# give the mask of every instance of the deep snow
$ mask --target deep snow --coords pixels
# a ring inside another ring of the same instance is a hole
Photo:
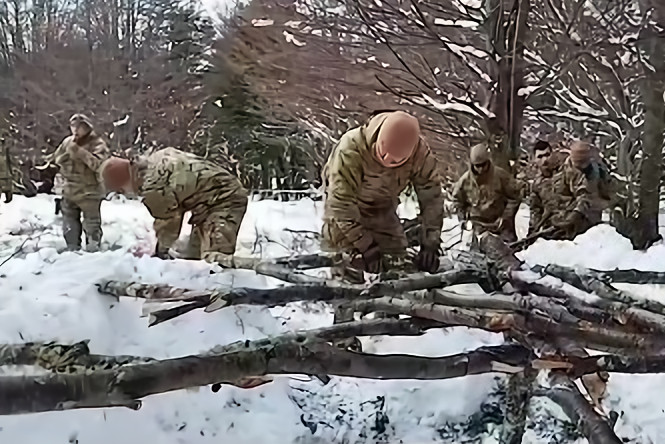
[[[0,342],[50,341],[69,342],[89,339],[92,353],[141,355],[162,358],[187,355],[241,339],[253,339],[295,329],[329,325],[333,315],[326,304],[297,304],[271,309],[243,306],[208,313],[198,310],[151,328],[141,315],[142,301],[122,297],[120,303],[97,292],[94,284],[101,279],[133,280],[200,289],[224,285],[266,287],[277,285],[277,281],[246,271],[227,271],[210,275],[210,266],[200,261],[163,261],[148,257],[155,243],[149,214],[139,202],[118,200],[104,202],[102,209],[104,236],[103,253],[65,253],[59,218],[54,215],[53,197],[41,195],[30,199],[18,197],[9,205],[0,204]],[[206,387],[145,398],[141,410],[101,409],[0,417],[0,442],[33,444],[77,442],[83,444],[139,443],[150,440],[162,444],[232,443],[399,442],[496,442],[491,438],[442,438],[444,426],[463,422],[486,405],[489,393],[497,390],[497,375],[481,375],[446,381],[377,381],[335,377],[328,385],[282,377],[270,384],[249,390],[226,386],[216,394]],[[239,236],[239,256],[255,254],[265,257],[316,251],[317,245],[310,232],[320,231],[320,203],[305,200],[292,203],[269,201],[251,202]],[[665,271],[664,246],[658,244],[646,253],[633,253],[629,244],[608,227],[597,227],[573,242],[537,242],[524,255],[526,262],[592,266],[599,268],[632,267]],[[664,441],[665,427],[661,419],[665,402],[652,394],[665,386],[663,376],[611,376],[608,406],[625,410],[618,433],[643,443]],[[367,352],[383,353],[404,352],[428,356],[444,355],[502,342],[502,336],[463,328],[457,328],[416,337],[381,337],[363,341]],[[460,237],[453,220],[445,220],[447,246]],[[558,411],[555,405],[537,400],[534,412]],[[662,298],[662,288],[641,286],[642,293]],[[552,442],[530,431],[525,442]],[[518,217],[519,231],[523,234],[527,217],[522,211]],[[414,215],[413,204],[402,207],[403,215]],[[477,291],[475,286],[460,286],[457,291]],[[21,252],[9,258],[19,246]]]

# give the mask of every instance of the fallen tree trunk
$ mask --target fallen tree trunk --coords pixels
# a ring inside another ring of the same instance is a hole
[[[633,297],[627,293],[617,289],[603,279],[602,274],[595,273],[590,270],[585,270],[577,271],[573,269],[556,265],[549,265],[542,268],[543,272],[556,277],[584,291],[595,294],[602,298],[627,304],[633,307],[638,307],[660,315],[665,315],[665,305],[659,302],[650,300],[640,300]]]
[[[452,307],[429,303],[422,303],[394,297],[385,297],[377,299],[350,301],[344,306],[351,306],[357,311],[365,312],[382,311],[394,314],[406,314],[414,317],[434,320],[449,326],[465,326],[497,333],[514,331],[519,334],[536,335],[543,338],[562,336],[579,342],[586,347],[602,351],[629,353],[658,353],[665,348],[665,339],[664,335],[631,333],[584,323],[576,324],[568,324],[556,322],[551,318],[537,313],[532,313],[527,316],[511,311],[497,311]]]
[[[139,399],[149,395],[187,388],[240,380],[248,375],[255,376],[271,374],[328,374],[379,379],[445,379],[480,373],[521,371],[528,364],[531,352],[517,344],[481,348],[471,352],[438,358],[420,357],[405,355],[370,355],[345,351],[309,336],[305,337],[291,334],[259,341],[238,343],[212,350],[206,354],[121,366],[114,369],[72,374],[54,374],[35,376],[0,376],[0,414],[4,415],[84,408],[122,406],[134,409],[141,407]]]
[[[144,363],[153,361],[155,359],[128,355],[111,356],[91,354],[88,345],[88,341],[82,341],[74,344],[66,345],[53,343],[30,343],[14,345],[0,345],[0,366],[17,365],[37,365],[45,369],[59,372],[71,370],[72,365],[87,369],[106,369],[131,364]]]
[[[622,270],[618,269],[612,270],[601,270],[589,269],[589,272],[596,273],[605,280],[615,283],[643,284],[660,285],[665,284],[665,272],[648,271],[644,271],[633,269]]]
[[[369,287],[331,282],[325,283],[308,283],[265,289],[261,289],[241,287],[212,290],[194,290],[178,288],[165,284],[147,284],[109,280],[96,284],[100,293],[112,295],[116,297],[125,296],[135,297],[166,302],[181,301],[189,303],[166,309],[158,310],[150,313],[149,325],[153,326],[196,309],[205,308],[205,312],[212,312],[228,306],[246,304],[272,307],[300,301],[328,301],[348,299],[367,298],[398,294],[408,291],[436,288],[459,284],[477,282],[478,272],[470,270],[455,270],[438,274],[415,276],[402,279],[377,282]]]
[[[561,407],[564,412],[579,428],[590,444],[621,444],[624,442],[617,437],[610,426],[593,408],[586,400],[577,387],[566,375],[560,372],[551,372],[550,379],[551,388],[544,394]]]
[[[665,316],[638,307],[634,307],[624,303],[593,296],[589,298],[582,299],[566,291],[562,288],[555,288],[539,283],[525,281],[518,274],[514,274],[512,280],[515,287],[521,291],[533,293],[557,300],[573,315],[581,319],[600,324],[605,324],[611,321],[616,321],[617,325],[626,326],[640,332],[656,332],[665,333]]]

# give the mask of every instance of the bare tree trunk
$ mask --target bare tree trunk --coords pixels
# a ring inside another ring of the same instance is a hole
[[[489,137],[495,163],[506,170],[511,171],[510,161],[518,158],[525,103],[523,97],[518,94],[519,89],[525,86],[524,71],[525,62],[523,58],[524,46],[524,41],[527,35],[527,21],[531,5],[531,0],[486,0],[486,8],[489,16],[488,20],[489,28],[488,44],[491,53],[497,57],[497,64],[494,68],[494,78],[497,82],[497,88],[493,103],[492,110],[496,117],[488,124]]]
[[[634,232],[633,245],[635,249],[646,249],[659,239],[658,225],[660,186],[663,157],[662,153],[665,129],[665,103],[663,97],[665,90],[665,55],[662,50],[665,39],[659,38],[652,26],[646,26],[640,38],[644,38],[644,49],[655,72],[648,72],[643,86],[642,93],[645,109],[642,145],[643,158],[641,163],[639,197],[639,214]]]

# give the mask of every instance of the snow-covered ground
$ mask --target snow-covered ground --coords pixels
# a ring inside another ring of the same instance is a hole
[[[163,358],[187,355],[241,339],[254,339],[295,329],[330,325],[333,315],[327,304],[297,304],[271,309],[249,306],[234,307],[207,314],[199,309],[150,329],[141,313],[142,302],[126,297],[118,302],[97,292],[94,283],[106,279],[164,283],[198,290],[225,285],[263,287],[275,286],[277,281],[241,270],[210,274],[210,266],[200,261],[163,261],[150,257],[155,241],[148,212],[139,202],[115,200],[102,204],[104,239],[102,253],[65,253],[59,216],[55,216],[52,196],[39,196],[29,199],[18,197],[9,205],[0,204],[0,343],[20,343],[30,341],[55,341],[68,343],[89,338],[93,354],[130,354]],[[493,443],[493,418],[500,403],[501,376],[481,375],[443,381],[378,381],[335,377],[328,385],[282,377],[271,383],[248,391],[226,385],[217,394],[206,388],[146,397],[141,410],[99,409],[0,417],[0,443],[24,443],[137,444],[147,441],[163,444],[244,443],[393,443],[460,442]],[[251,202],[240,232],[238,256],[254,254],[265,257],[316,251],[318,246],[310,233],[320,231],[321,203],[306,200],[290,203],[269,201]],[[597,227],[573,242],[537,242],[523,256],[530,263],[555,263],[603,268],[630,267],[665,271],[665,246],[657,245],[645,253],[632,252],[629,243],[607,227]],[[663,376],[611,376],[607,406],[625,412],[619,423],[619,434],[640,443],[665,442],[664,399],[653,395],[665,387]],[[429,356],[444,355],[502,342],[502,336],[457,327],[416,337],[382,337],[364,341],[365,351],[379,353],[405,352]],[[544,420],[559,408],[545,401],[534,402],[534,423],[524,442],[573,442],[557,438],[561,426]],[[453,220],[446,220],[447,246],[460,239]],[[655,286],[640,286],[641,295],[660,298],[664,290]],[[518,217],[519,231],[523,233],[527,217],[522,211]],[[413,204],[402,208],[403,215],[414,215]]]

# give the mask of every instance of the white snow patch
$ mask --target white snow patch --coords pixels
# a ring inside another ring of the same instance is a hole
[[[57,341],[67,343],[88,339],[93,354],[129,354],[165,358],[199,353],[216,345],[247,339],[255,339],[295,329],[330,325],[333,312],[327,304],[296,304],[272,309],[250,306],[234,307],[207,314],[200,309],[149,329],[145,318],[141,318],[141,301],[125,297],[118,302],[97,292],[94,284],[103,279],[164,283],[194,289],[234,286],[271,287],[276,281],[239,269],[210,275],[210,266],[202,261],[162,261],[151,257],[155,242],[150,215],[139,201],[119,199],[102,202],[104,241],[100,253],[64,252],[60,216],[55,216],[53,197],[41,195],[30,199],[17,196],[12,203],[0,206],[0,262],[7,260],[0,268],[0,342],[19,343],[30,341]],[[274,383],[250,390],[226,387],[216,394],[205,387],[148,397],[139,411],[123,409],[95,409],[0,417],[0,436],[4,442],[39,444],[46,442],[73,442],[102,444],[156,442],[163,444],[191,444],[227,441],[236,443],[333,442],[372,442],[358,437],[363,404],[378,396],[385,397],[385,412],[391,420],[392,434],[405,442],[432,442],[437,440],[436,427],[449,421],[461,421],[476,411],[494,385],[494,374],[466,378],[441,381],[375,381],[352,378],[335,378],[325,387],[317,381],[303,382],[280,376]],[[304,233],[321,231],[321,203],[304,200],[290,203],[271,201],[251,202],[239,234],[238,255],[280,256],[295,251],[309,252],[318,250],[317,241],[307,240]],[[420,337],[393,337],[363,338],[366,350],[378,353],[405,352],[423,355],[444,355],[502,342],[502,336],[457,327],[445,332],[432,332]],[[332,427],[319,427],[314,434],[300,421],[303,414],[327,415]],[[340,413],[329,409],[334,405],[352,410],[352,426],[340,425],[332,420]],[[294,401],[295,391],[305,388],[310,392],[307,405],[301,409]],[[415,203],[407,201],[399,208],[403,217],[416,214]],[[187,237],[188,229],[185,221],[182,240]],[[9,257],[22,244],[22,250],[14,257]]]

